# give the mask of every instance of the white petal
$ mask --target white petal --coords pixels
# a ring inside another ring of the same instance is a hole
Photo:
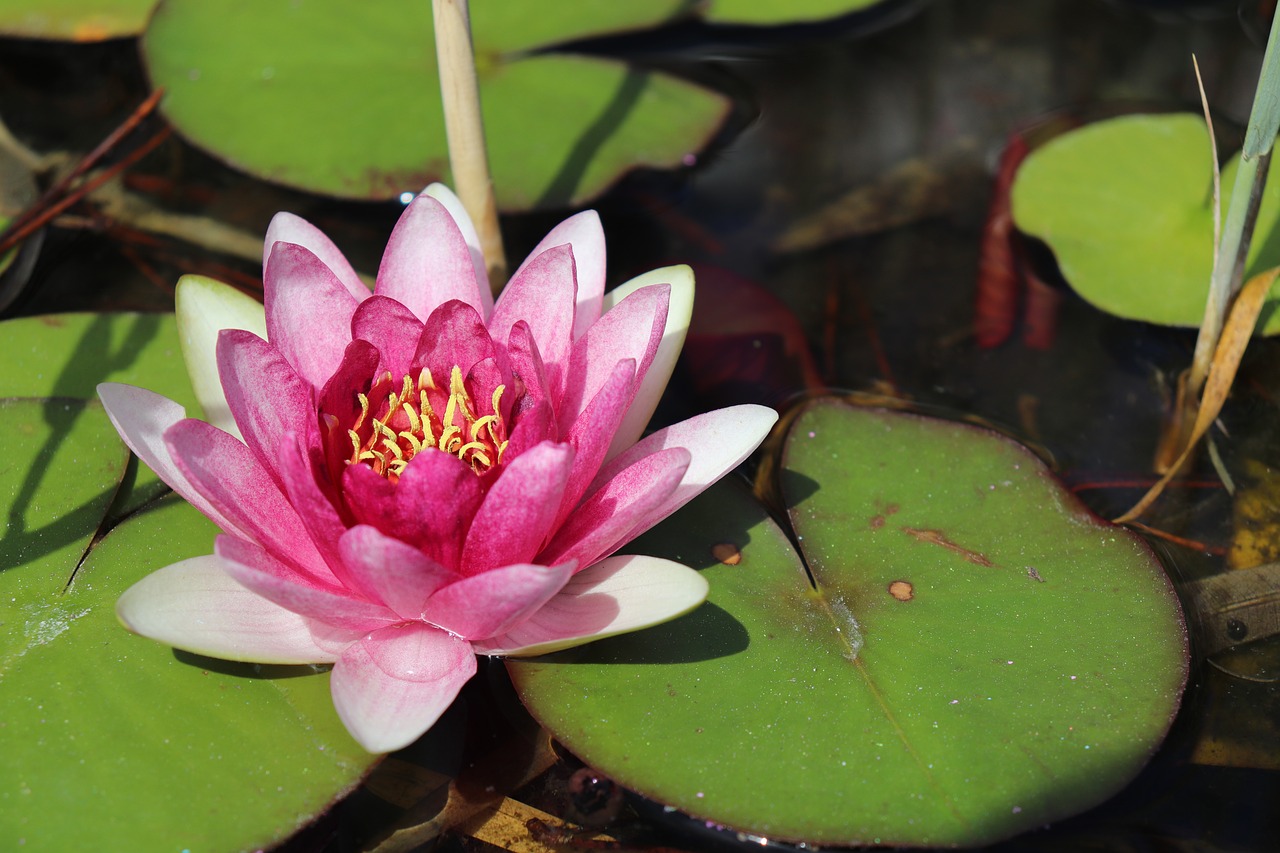
[[[646,556],[627,555],[608,558],[575,575],[557,596],[530,618],[504,635],[472,644],[478,653],[494,655],[527,656],[547,653],[666,622],[691,611],[704,601],[708,593],[708,584],[699,572],[669,560]]]
[[[654,284],[667,283],[671,288],[667,321],[659,347],[630,408],[615,436],[607,457],[612,457],[636,442],[643,433],[667,385],[683,345],[691,321],[695,288],[693,270],[685,265],[677,265],[654,270],[637,277],[605,294],[603,306],[605,313],[635,290]]]
[[[491,291],[489,287],[487,268],[476,228],[460,199],[454,194],[450,188],[440,183],[432,183],[421,193],[435,199],[442,204],[458,226],[469,249],[477,281],[482,285],[480,289],[485,302],[482,314],[486,321],[493,308]]]
[[[228,660],[262,663],[297,664],[333,662],[337,657],[317,646],[303,617],[277,606],[240,585],[222,570],[216,557],[210,555],[181,561],[156,571],[130,587],[117,602],[116,615],[129,631],[195,653]]]
[[[181,348],[193,389],[208,422],[237,437],[240,435],[227,405],[217,370],[216,346],[219,331],[223,329],[245,329],[263,338],[267,337],[265,315],[262,303],[221,282],[201,276],[186,275],[177,283],[175,308]]]

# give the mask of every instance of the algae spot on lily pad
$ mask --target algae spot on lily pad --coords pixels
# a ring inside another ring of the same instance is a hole
[[[1082,297],[1102,310],[1121,317],[1165,325],[1196,327],[1202,321],[1212,268],[1213,240],[1210,144],[1203,119],[1189,114],[1127,116],[1096,123],[1056,138],[1032,153],[1020,168],[1012,191],[1013,217],[1019,229],[1045,241],[1051,247],[1068,282]],[[1271,181],[1265,190],[1245,277],[1280,263],[1280,182]],[[1264,334],[1280,333],[1279,290],[1273,290],[1258,326]],[[1222,168],[1222,211],[1228,210],[1239,155]]]
[[[708,604],[668,625],[508,666],[522,698],[537,718],[583,760],[643,795],[708,822],[752,835],[821,844],[982,845],[1095,806],[1125,785],[1156,750],[1178,706],[1187,671],[1186,627],[1170,583],[1145,543],[1127,531],[1100,521],[1054,480],[1035,456],[1013,441],[983,429],[906,414],[860,409],[831,398],[808,403],[793,421],[782,449],[780,487],[805,563],[779,528],[742,488],[722,482],[628,549],[683,561],[700,569],[711,584]],[[730,542],[738,559],[719,560]]]

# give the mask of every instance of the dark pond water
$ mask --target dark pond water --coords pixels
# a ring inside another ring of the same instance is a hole
[[[1011,339],[992,349],[977,346],[973,329],[980,239],[999,153],[1014,131],[1130,110],[1199,110],[1190,54],[1198,55],[1221,138],[1237,140],[1248,115],[1270,11],[1265,3],[957,0],[895,6],[902,20],[851,19],[774,33],[685,27],[665,36],[598,46],[729,87],[743,97],[737,115],[696,167],[677,175],[635,173],[600,200],[615,281],[668,260],[728,271],[762,287],[794,312],[811,350],[816,382],[845,391],[897,396],[927,411],[977,416],[1045,449],[1064,479],[1102,516],[1116,515],[1140,496],[1172,379],[1190,360],[1193,334],[1108,318],[1065,289],[1052,290],[1055,309],[1019,319]],[[1182,713],[1153,764],[1124,793],[1091,813],[1003,845],[1010,850],[1265,850],[1280,847],[1280,651],[1265,640],[1210,662],[1196,659]],[[171,241],[156,241],[75,210],[47,238],[29,281],[6,316],[75,310],[164,310],[171,307],[170,281],[190,270],[253,284],[256,267]],[[36,151],[84,151],[96,144],[139,100],[147,88],[132,43],[63,46],[0,40],[0,113],[16,136]],[[275,210],[290,209],[324,226],[363,269],[372,269],[398,210],[394,205],[343,203],[274,188],[242,177],[175,139],[137,166],[135,184],[172,209],[206,214],[259,233]],[[1154,541],[1175,580],[1185,582],[1219,570],[1234,533],[1233,498],[1203,459],[1184,488],[1175,488],[1146,522],[1188,542]],[[1215,440],[1225,467],[1245,489],[1272,475],[1280,459],[1275,430],[1280,373],[1274,341],[1253,342]],[[396,817],[366,790],[285,849],[346,850]],[[699,404],[752,397],[782,405],[801,384],[750,372],[711,385],[706,364],[691,363],[680,380],[684,389],[700,388]],[[648,843],[693,849],[720,842],[683,834],[680,826],[625,812],[621,828]],[[507,217],[509,255],[522,256],[563,211]],[[526,796],[559,814],[573,762],[567,757]],[[477,736],[499,668],[473,685],[471,755],[505,742]],[[1028,345],[1028,322],[1053,330],[1051,345]],[[480,850],[481,843],[454,836],[450,846]],[[702,315],[714,332],[715,308]]]

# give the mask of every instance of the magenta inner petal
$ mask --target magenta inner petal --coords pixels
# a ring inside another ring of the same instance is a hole
[[[461,563],[461,550],[469,526],[483,498],[483,491],[478,477],[457,458],[437,450],[426,450],[416,456],[395,484],[363,465],[348,465],[343,480],[346,504],[357,523],[369,524],[388,536],[420,550],[436,563],[455,571]]]
[[[396,378],[413,371],[414,358],[424,327],[423,323],[403,304],[384,296],[371,296],[357,308],[352,319],[352,338],[366,341],[376,347],[382,356],[377,372],[389,371]]]
[[[506,464],[486,495],[471,525],[463,550],[462,569],[464,574],[471,575],[501,566],[530,561],[542,546],[551,531],[572,466],[573,454],[570,446],[547,441],[535,446]]]

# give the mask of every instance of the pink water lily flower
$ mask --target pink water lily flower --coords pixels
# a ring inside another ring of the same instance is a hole
[[[178,319],[188,368],[208,421],[192,419],[175,403],[143,389],[108,383],[98,390],[112,420],[127,444],[175,490],[221,527],[212,554],[163,567],[126,591],[116,608],[124,625],[138,633],[199,654],[260,663],[332,663],[331,688],[337,712],[355,738],[372,752],[408,745],[431,726],[476,669],[475,654],[528,656],[667,621],[699,605],[708,586],[696,571],[667,560],[614,553],[740,463],[761,441],[777,417],[771,409],[749,405],[714,411],[640,438],[673,367],[691,314],[693,276],[686,266],[656,270],[605,295],[605,246],[598,216],[584,212],[555,227],[519,269],[496,304],[490,295],[474,230],[454,195],[437,184],[412,201],[392,232],[371,294],[333,243],[307,221],[280,213],[267,232],[263,306],[209,279],[187,278],[178,287]]]

